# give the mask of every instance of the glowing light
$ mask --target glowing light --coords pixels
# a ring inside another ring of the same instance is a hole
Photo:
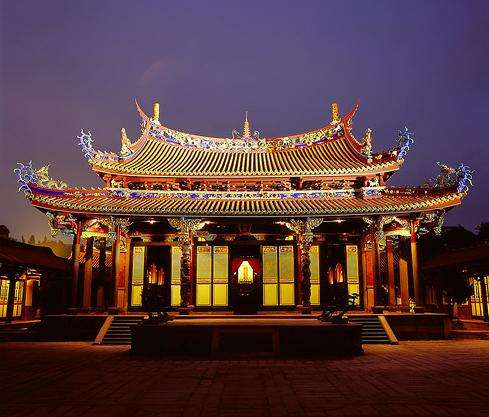
[[[248,261],[243,261],[238,269],[238,282],[241,283],[252,283],[253,281],[253,276],[254,272],[252,267],[251,266]]]
[[[153,120],[155,123],[159,123],[160,110],[159,103],[157,102],[155,102],[153,108]]]

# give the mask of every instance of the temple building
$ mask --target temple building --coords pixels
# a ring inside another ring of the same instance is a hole
[[[119,153],[95,150],[91,132],[82,130],[78,137],[80,146],[92,169],[104,182],[101,188],[76,188],[49,177],[47,166],[36,170],[31,163],[19,164],[16,170],[21,190],[33,206],[46,214],[53,234],[59,231],[73,236],[71,307],[88,310],[98,305],[106,305],[121,312],[144,310],[144,290],[150,283],[164,287],[168,306],[176,310],[233,310],[240,301],[240,286],[247,285],[255,288],[257,309],[297,309],[306,313],[323,304],[330,285],[341,284],[353,295],[358,309],[371,310],[377,304],[401,309],[424,306],[432,290],[423,286],[418,269],[417,235],[441,229],[445,212],[461,203],[471,184],[471,170],[463,164],[454,169],[440,164],[441,174],[420,187],[390,187],[387,182],[402,166],[414,139],[414,134],[404,127],[391,149],[379,152],[373,150],[372,132],[368,128],[361,140],[355,139],[351,124],[359,106],[341,116],[336,102],[331,105],[331,121],[321,128],[301,134],[264,138],[252,131],[247,114],[241,132],[233,131],[229,138],[203,136],[181,132],[161,124],[157,102],[150,117],[136,102],[141,122],[140,137],[134,141],[121,129],[121,149]],[[95,283],[92,272],[93,252],[106,262],[106,248],[111,248],[110,276]]]

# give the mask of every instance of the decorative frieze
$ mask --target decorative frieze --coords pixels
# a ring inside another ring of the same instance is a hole
[[[156,139],[161,140],[170,144],[193,148],[200,148],[217,151],[270,151],[288,149],[298,147],[298,148],[315,144],[338,138],[344,135],[344,127],[342,123],[339,123],[334,126],[329,125],[324,128],[298,135],[267,139],[261,138],[257,135],[243,137],[227,138],[217,138],[207,137],[183,133],[155,123],[152,123],[149,133]]]

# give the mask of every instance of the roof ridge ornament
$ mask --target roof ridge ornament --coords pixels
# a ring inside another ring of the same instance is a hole
[[[52,179],[49,174],[49,165],[44,166],[36,170],[33,166],[31,160],[27,163],[17,163],[18,167],[14,169],[14,173],[16,174],[18,179],[17,181],[19,185],[18,192],[22,192],[28,197],[32,195],[31,185],[35,185],[46,188],[55,189],[66,189],[68,186],[66,182]]]
[[[367,128],[364,135],[362,145],[361,152],[368,158],[368,162],[372,162],[372,147],[373,149],[372,142],[372,129],[368,128]]]
[[[158,102],[155,102],[153,106],[153,118],[151,119],[153,123],[160,125],[161,124],[159,120],[160,112],[160,106]]]
[[[248,111],[246,111],[245,114],[245,119],[243,123],[243,126],[242,137],[250,137],[250,124],[248,120]]]
[[[405,125],[404,131],[400,130],[398,132],[398,136],[397,140],[398,144],[399,152],[397,156],[397,161],[403,160],[414,143],[414,132],[409,131],[409,130]]]
[[[120,155],[124,157],[126,157],[130,156],[133,152],[131,149],[132,144],[131,141],[127,135],[125,128],[121,128],[121,148]]]
[[[89,160],[95,159],[96,160],[112,160],[116,161],[120,158],[114,153],[105,151],[95,150],[93,146],[93,139],[91,133],[88,129],[86,132],[81,128],[80,135],[76,137],[79,141],[78,145],[81,146],[84,157]]]
[[[245,148],[247,148],[252,147],[246,142],[250,140],[259,141],[260,141],[260,135],[259,131],[254,131],[252,135],[251,131],[250,122],[249,123],[248,116],[248,111],[245,111],[245,118],[243,122],[243,127],[241,135],[235,128],[232,132],[232,138],[233,140],[240,139],[244,140],[246,143],[244,147]],[[256,148],[256,145],[255,147],[252,148]]]
[[[333,102],[331,105],[331,116],[332,120],[331,123],[333,124],[337,124],[341,122],[341,117],[339,111],[339,107],[337,102]]]
[[[475,171],[461,162],[458,167],[454,168],[440,162],[436,162],[440,168],[440,172],[437,177],[429,179],[424,185],[425,187],[429,187],[437,189],[456,187],[458,193],[467,193],[472,185],[473,187],[473,175]]]

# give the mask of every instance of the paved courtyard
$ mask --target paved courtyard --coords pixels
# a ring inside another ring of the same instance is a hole
[[[162,360],[130,357],[127,347],[93,346],[87,343],[0,343],[0,415],[8,417],[27,416],[71,417],[94,416],[227,416],[231,417],[256,416],[483,416],[489,415],[489,341],[461,341],[402,342],[399,346],[365,346],[365,355],[351,359],[308,360],[250,360],[230,361]]]

